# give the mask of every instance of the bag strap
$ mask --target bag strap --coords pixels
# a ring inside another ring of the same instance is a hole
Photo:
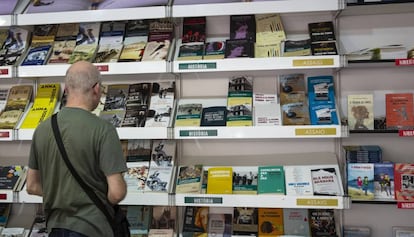
[[[113,218],[102,201],[83,180],[80,176],[76,171],[68,158],[64,145],[62,140],[57,121],[57,113],[56,113],[54,114],[53,114],[51,119],[54,136],[62,157],[71,173],[88,196],[103,213],[106,217],[111,226],[113,225]]]

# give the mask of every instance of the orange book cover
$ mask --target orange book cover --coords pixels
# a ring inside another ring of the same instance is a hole
[[[258,211],[258,222],[259,226],[258,231],[258,236],[276,236],[283,235],[284,233],[283,213],[283,209],[281,208],[259,208]]]
[[[391,93],[386,95],[386,124],[388,129],[414,129],[414,114],[413,109],[414,111],[413,93]]]

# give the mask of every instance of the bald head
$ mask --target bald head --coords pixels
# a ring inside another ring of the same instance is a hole
[[[67,106],[77,107],[81,107],[89,110],[93,110],[96,106],[96,94],[99,94],[98,103],[100,97],[100,87],[95,85],[100,84],[100,73],[98,69],[91,63],[86,61],[80,61],[75,63],[70,66],[66,73],[65,82],[65,88],[67,95]]]

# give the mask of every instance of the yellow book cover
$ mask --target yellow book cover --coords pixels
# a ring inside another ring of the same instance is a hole
[[[247,91],[243,92],[229,93],[227,100],[227,106],[228,110],[227,117],[227,121],[226,126],[253,126],[252,113],[252,102],[253,104],[252,92]]]
[[[120,62],[132,62],[141,61],[147,42],[145,42],[141,41],[143,42],[131,43],[133,44],[124,45],[118,60]]]
[[[233,168],[231,167],[212,167],[208,169],[208,172],[207,194],[232,194],[233,190],[232,191],[232,186]]]
[[[20,127],[22,129],[33,129],[37,127],[43,120],[48,117],[50,109],[49,109],[46,107],[32,107],[29,111]]]
[[[277,236],[282,235],[284,234],[283,213],[283,209],[281,208],[259,208],[258,211],[258,222],[259,226],[258,231],[258,236]]]
[[[256,19],[256,43],[259,44],[268,44],[271,42],[275,43],[276,42],[280,42],[286,39],[286,33],[285,33],[283,24],[281,19],[280,14],[276,14],[271,13],[273,14],[259,14],[255,15]]]
[[[47,107],[56,105],[56,103],[60,95],[60,83],[46,83],[44,84],[40,84],[37,91],[34,101],[34,103],[33,107]]]

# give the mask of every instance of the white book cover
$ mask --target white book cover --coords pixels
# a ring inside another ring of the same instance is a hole
[[[291,165],[286,165],[285,167],[284,165],[285,177],[286,195],[289,196],[294,196],[313,195],[312,178],[311,174],[311,170],[309,166]]]
[[[276,94],[272,94],[254,93],[253,98],[253,104],[254,122],[254,126],[275,126],[280,125],[281,118],[280,113],[280,104],[278,103],[278,99]]]
[[[145,127],[169,127],[173,111],[175,98],[175,81],[168,81],[166,82],[159,82],[153,83],[153,91],[150,100],[149,114],[145,123]]]
[[[127,167],[128,169],[126,173],[125,171],[124,178],[125,180],[127,185],[127,189],[128,193],[135,192],[143,192],[145,188],[147,179],[148,178],[149,168],[149,161],[140,161],[136,162],[127,162]]]
[[[310,165],[314,195],[324,195],[341,196],[344,194],[340,172],[338,165],[315,165],[311,166]]]

